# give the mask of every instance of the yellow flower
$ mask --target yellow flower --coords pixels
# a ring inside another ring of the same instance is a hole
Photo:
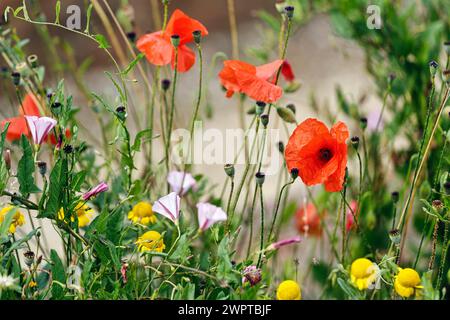
[[[90,224],[92,218],[94,213],[94,210],[92,209],[84,203],[83,202],[79,202],[75,208],[74,210],[77,215],[78,219],[78,226],[81,228],[85,227]],[[64,220],[65,216],[64,210],[65,209],[61,208],[58,214],[58,219],[60,220]],[[75,220],[73,216],[72,215],[71,219],[72,223]]]
[[[16,230],[16,228],[25,224],[25,218],[23,214],[18,210],[17,209],[10,224],[9,229],[10,234],[14,234]],[[13,206],[9,206],[4,208],[0,211],[0,224],[3,223],[3,222],[6,217],[6,216],[10,210],[14,209],[14,207]]]
[[[160,233],[155,231],[148,231],[140,237],[138,239],[136,242],[138,249],[142,252],[150,251],[161,252],[165,249],[165,246],[164,241]]]
[[[297,282],[291,280],[287,280],[287,281],[282,282],[278,287],[276,295],[278,300],[301,300],[301,289]]]
[[[375,284],[379,273],[378,272],[379,269],[377,265],[368,259],[364,258],[359,258],[352,263],[350,272],[351,278],[351,282],[360,290],[368,289],[370,286]]]
[[[37,287],[37,283],[34,281],[30,281],[29,286],[29,288],[32,288]]]
[[[154,213],[153,212],[151,204],[150,204],[146,202],[138,202],[128,214],[128,219],[132,221],[134,223],[139,223],[145,225],[153,224],[156,223],[157,219]]]
[[[420,277],[418,273],[414,269],[408,268],[403,269],[399,267],[399,271],[395,278],[394,283],[394,289],[401,297],[408,298],[413,295],[418,295],[418,289],[424,288],[420,284]]]

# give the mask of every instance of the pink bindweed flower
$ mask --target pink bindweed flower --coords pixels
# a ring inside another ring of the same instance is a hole
[[[40,146],[45,140],[50,132],[56,125],[57,121],[51,118],[45,117],[29,116],[25,116],[28,126],[32,136],[33,141],[36,146]]]
[[[215,223],[222,221],[227,221],[227,214],[220,208],[208,203],[198,203],[197,206],[198,210],[198,214],[199,226],[200,230],[203,231],[211,227]]]
[[[167,180],[171,187],[173,192],[174,192],[182,196],[186,193],[192,188],[196,185],[196,182],[192,175],[188,173],[176,171],[173,171],[169,173]]]
[[[303,240],[302,239],[300,236],[297,236],[276,242],[268,246],[266,250],[269,251],[276,250],[280,248],[291,244],[299,243]]]
[[[178,223],[179,216],[180,212],[180,206],[181,198],[177,193],[173,192],[163,197],[156,201],[153,205],[153,211],[158,213],[164,216],[169,219],[174,223]]]
[[[82,197],[84,201],[87,201],[101,193],[108,191],[109,187],[108,186],[105,182],[103,182],[101,183],[83,195],[83,197]]]

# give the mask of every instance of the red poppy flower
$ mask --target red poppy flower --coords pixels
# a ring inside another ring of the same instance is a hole
[[[307,119],[296,128],[289,140],[285,153],[285,158],[289,171],[296,167],[299,171],[299,175],[305,184],[309,186],[325,183],[325,189],[329,192],[336,192],[342,190],[345,176],[345,171],[347,164],[347,148],[346,141],[349,137],[349,131],[345,123],[339,122],[330,130],[321,122],[315,119]]]
[[[179,72],[186,72],[195,64],[195,55],[194,51],[185,45],[193,41],[193,32],[199,30],[203,36],[209,35],[205,26],[198,21],[189,17],[180,10],[175,10],[170,19],[164,32],[160,31],[144,35],[137,42],[137,48],[146,55],[148,61],[153,64],[159,66],[163,66],[171,63],[173,69],[174,67],[175,61],[175,49],[171,42],[171,35],[178,35],[180,38],[180,43],[178,49],[178,66],[177,68]]]
[[[301,208],[297,211],[295,216],[296,220],[296,226],[298,231],[303,234],[307,234],[316,236],[320,236],[321,232],[322,232],[320,215],[319,215],[315,206],[311,203],[305,207]]]
[[[282,65],[282,67],[281,72],[286,81],[291,82],[295,80],[295,75],[293,71],[292,67],[288,61],[286,60],[285,60]]]
[[[228,60],[224,62],[224,67],[219,74],[219,77],[223,86],[227,89],[227,97],[231,97],[235,93],[244,93],[254,100],[268,103],[272,103],[278,100],[283,94],[282,88],[274,84],[270,80],[279,69],[283,62],[281,59],[268,64],[256,67],[243,61],[233,60]]]

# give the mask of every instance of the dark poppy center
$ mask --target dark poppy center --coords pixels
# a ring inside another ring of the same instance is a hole
[[[319,150],[319,159],[324,162],[328,162],[333,156],[332,151],[330,149],[326,148],[323,148]]]

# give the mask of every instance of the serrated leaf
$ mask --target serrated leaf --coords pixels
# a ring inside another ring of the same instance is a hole
[[[17,172],[18,180],[20,185],[19,190],[24,197],[28,197],[32,193],[36,193],[40,191],[38,187],[35,184],[34,178],[35,166],[31,147],[25,135],[22,135],[20,141],[23,152],[22,158],[20,160],[18,164],[18,174]]]

